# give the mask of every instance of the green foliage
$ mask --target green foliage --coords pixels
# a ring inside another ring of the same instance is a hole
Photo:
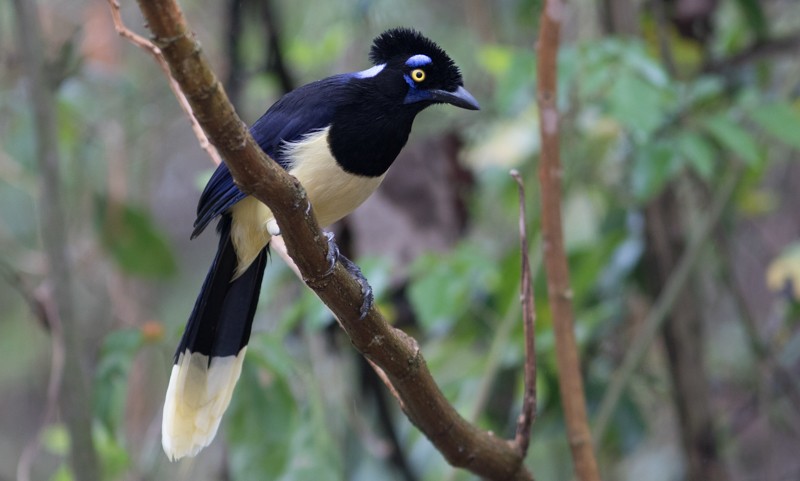
[[[159,227],[155,224],[149,211],[131,204],[122,204],[98,195],[95,206],[95,226],[102,244],[122,271],[130,275],[154,278],[163,278],[173,275],[176,270],[176,262],[168,241]]]
[[[128,376],[135,357],[144,344],[145,340],[141,330],[137,329],[126,329],[112,332],[106,337],[99,354],[99,360],[95,371],[94,388],[94,413],[102,427],[102,432],[107,436],[114,439],[121,439],[121,432],[125,406],[128,393]]]
[[[702,125],[707,133],[719,144],[721,148],[726,149],[751,166],[755,165],[763,158],[763,154],[752,134],[738,125],[723,114],[718,114],[702,121]]]
[[[196,199],[211,172],[150,58],[131,48],[121,47],[112,65],[95,62],[89,52],[77,75],[66,80],[57,94],[58,135],[65,203],[71,237],[67,250],[75,265],[76,308],[82,323],[76,335],[87,340],[87,359],[92,359],[94,435],[105,479],[209,479],[206,462],[222,451],[230,479],[337,480],[400,479],[389,458],[392,449],[354,363],[355,354],[320,301],[271,261],[242,377],[215,443],[195,461],[167,464],[157,440],[158,410],[165,386],[163,376],[147,374],[146,392],[131,392],[128,385],[135,358],[162,356],[166,373],[177,332],[156,349],[142,330],[121,328],[110,322],[128,311],[119,298],[136,306],[133,317],[177,327],[185,318],[204,272],[214,243],[212,231],[190,247],[170,239],[187,238]],[[590,415],[603,394],[631,333],[621,332],[652,300],[642,300],[643,211],[667,186],[689,179],[703,191],[712,191],[722,172],[741,162],[747,174],[727,212],[728,223],[776,213],[784,199],[761,177],[800,150],[796,69],[779,67],[780,55],[719,75],[700,73],[705,61],[739,53],[754,42],[797,29],[784,4],[766,8],[757,0],[721,0],[710,44],[701,46],[669,28],[665,39],[679,71],[672,76],[659,57],[654,18],[638,18],[643,38],[602,36],[594,5],[574,5],[577,41],[565,40],[558,63],[564,193],[564,219],[578,340],[585,364]],[[489,16],[458,5],[412,2],[400,9],[391,1],[302,2],[278,8],[287,62],[297,80],[304,82],[364,64],[365,39],[384,25],[414,25],[441,41],[462,67],[466,85],[479,99],[484,110],[455,124],[465,135],[465,156],[474,177],[465,236],[451,251],[424,255],[414,261],[405,290],[416,325],[402,327],[415,336],[439,385],[460,412],[500,436],[511,436],[519,409],[522,364],[516,186],[506,172],[516,166],[525,175],[536,295],[539,411],[528,461],[541,479],[570,479],[571,468],[560,404],[552,322],[538,240],[539,208],[536,168],[538,153],[534,36],[541,0],[492,3]],[[38,231],[36,143],[22,77],[8,61],[0,85],[0,261],[34,287],[46,278]],[[3,313],[13,322],[2,323],[0,386],[10,396],[28,400],[46,384],[48,333],[29,324],[27,308],[15,292],[0,289]],[[602,444],[603,463],[617,475],[627,461],[650,446],[661,428],[652,413],[668,399],[662,373],[647,371],[633,380],[614,416],[613,428]],[[262,27],[250,17],[241,42],[245,60],[257,74],[248,80],[243,103],[247,120],[254,120],[278,92],[273,78],[259,70],[265,62]],[[451,469],[389,398],[390,416],[412,470],[422,479],[445,479]],[[58,422],[44,431],[41,479],[70,481],[68,431]],[[394,306],[396,274],[384,258],[358,261],[374,289],[378,305],[390,320],[406,306]],[[768,284],[780,295],[798,285],[797,252],[788,250],[763,271]],[[203,3],[189,2],[190,16],[206,49],[224,65],[224,48],[210,33],[221,29]],[[153,427],[143,440],[126,431],[126,405],[133,399],[147,408]],[[109,160],[124,158],[125,196],[111,190]],[[738,376],[751,388],[766,382],[758,369],[737,369]],[[9,477],[19,451],[0,452],[0,477]],[[703,257],[708,283],[717,280],[718,252]],[[784,361],[797,360],[797,337],[788,337]],[[311,352],[310,339],[323,340],[329,356]],[[783,296],[788,318],[797,317],[797,302]],[[18,445],[18,433],[9,429],[0,446]],[[13,42],[0,41],[5,59],[19,58],[6,50]],[[412,142],[432,133],[417,125]],[[9,24],[8,8],[0,6],[0,23]],[[731,453],[742,448],[726,432]],[[334,393],[326,383],[337,383],[345,395]]]
[[[777,140],[795,149],[800,150],[800,111],[789,104],[781,102],[773,102],[756,107],[750,114],[753,120],[768,134]]]
[[[329,424],[323,415],[320,394],[313,392],[313,382],[298,371],[291,356],[283,346],[280,338],[263,336],[252,341],[239,383],[227,416],[226,432],[231,451],[230,467],[233,479],[244,480],[265,478],[280,480],[320,479],[324,481],[341,479],[336,473],[341,471],[341,460],[329,432]],[[254,405],[263,407],[253,411]]]

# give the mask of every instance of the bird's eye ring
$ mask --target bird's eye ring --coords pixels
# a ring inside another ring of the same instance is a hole
[[[415,82],[419,83],[425,80],[426,76],[424,70],[418,68],[411,71],[411,77]]]

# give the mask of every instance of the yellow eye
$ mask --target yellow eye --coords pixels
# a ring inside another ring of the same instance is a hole
[[[411,77],[415,82],[419,83],[425,80],[426,76],[424,70],[418,68],[411,71]]]

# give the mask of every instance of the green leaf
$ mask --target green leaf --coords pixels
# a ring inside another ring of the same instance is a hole
[[[612,85],[608,96],[609,108],[611,114],[632,133],[635,140],[643,142],[659,127],[665,115],[665,100],[660,89],[643,80],[637,75],[627,72],[620,75]]]
[[[713,173],[715,154],[714,148],[703,135],[692,132],[688,132],[678,136],[677,141],[678,150],[685,158],[691,167],[704,179],[709,180]]]
[[[96,203],[95,222],[102,244],[123,271],[130,275],[154,278],[161,278],[171,276],[176,272],[177,266],[172,250],[166,236],[157,226],[147,211],[129,204],[118,203],[99,196]]]
[[[42,435],[42,444],[47,452],[61,456],[65,456],[68,454],[70,442],[70,437],[65,425],[61,424],[53,424],[46,427]]]
[[[746,20],[758,40],[766,38],[768,34],[768,24],[760,0],[736,0],[736,3],[739,8],[742,18]]]
[[[59,467],[54,473],[50,479],[50,481],[73,481],[74,477],[68,463],[65,462],[59,466]]]
[[[124,410],[127,397],[128,375],[135,356],[144,343],[144,337],[140,329],[125,329],[112,332],[106,337],[101,348],[94,381],[94,412],[109,436],[116,439],[120,434],[118,430],[124,419]]]
[[[239,480],[262,479],[276,479],[286,470],[291,454],[288,439],[297,428],[298,415],[290,389],[285,378],[259,369],[247,359],[243,366],[241,377],[234,394],[225,421],[225,431],[230,448],[230,468],[233,479]]]
[[[104,480],[110,480],[121,479],[130,465],[130,458],[128,453],[123,444],[113,437],[113,433],[106,430],[102,425],[96,424],[93,428],[93,438],[101,463]]]
[[[662,142],[647,144],[638,149],[635,154],[631,180],[633,193],[637,200],[645,201],[658,194],[666,183],[677,173],[679,165],[676,160],[672,147]]]
[[[486,254],[476,246],[463,242],[450,255],[432,254],[420,257],[412,267],[412,281],[409,291],[409,298],[422,324],[428,331],[440,334],[450,329],[455,321],[469,311],[474,300],[485,296],[497,282],[497,266],[493,264]]]
[[[748,165],[753,166],[758,163],[763,159],[763,153],[753,136],[747,131],[723,115],[717,115],[704,121],[703,126],[708,133],[724,148],[738,155]]]
[[[759,106],[750,113],[751,118],[767,133],[780,140],[795,149],[800,150],[800,113],[788,103],[773,103],[765,105]]]

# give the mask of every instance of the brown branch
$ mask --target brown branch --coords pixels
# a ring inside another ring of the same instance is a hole
[[[217,166],[222,162],[222,160],[216,148],[211,144],[202,128],[199,124],[192,110],[191,106],[187,100],[180,87],[170,73],[170,68],[163,56],[160,49],[150,41],[127,28],[122,19],[120,9],[120,3],[116,0],[108,0],[115,29],[120,36],[126,39],[133,44],[149,53],[156,61],[169,80],[169,86],[178,101],[180,106],[189,119],[194,133],[198,140],[201,148],[207,152]]]
[[[542,232],[549,301],[553,318],[560,391],[575,472],[580,481],[596,481],[600,479],[594,453],[588,422],[578,353],[573,326],[572,293],[569,282],[569,274],[563,238],[561,215],[561,171],[559,147],[559,115],[556,104],[557,96],[557,60],[561,19],[564,14],[564,6],[561,0],[546,0],[540,18],[540,28],[537,46],[537,101],[540,113],[541,158],[539,168],[542,210]]]
[[[39,171],[39,195],[38,204],[40,212],[41,234],[47,266],[47,277],[52,288],[54,309],[62,325],[64,353],[63,372],[59,402],[70,438],[69,456],[73,474],[78,481],[94,481],[99,479],[99,466],[92,436],[91,387],[82,365],[85,352],[78,322],[75,315],[72,281],[74,275],[67,246],[70,246],[63,199],[61,192],[60,160],[58,144],[55,90],[47,83],[46,70],[47,63],[44,58],[45,47],[36,2],[32,0],[15,0],[14,5],[23,65],[25,71],[30,105],[33,112],[36,159]]]
[[[300,184],[267,156],[257,145],[243,122],[237,117],[218,80],[211,70],[177,5],[171,0],[139,0],[139,5],[154,36],[154,44],[158,46],[205,132],[225,160],[240,189],[268,206],[276,218],[288,251],[307,283],[335,315],[357,349],[382,369],[402,400],[406,415],[431,441],[450,463],[488,479],[507,480],[533,480],[518,453],[509,442],[477,428],[464,420],[442,394],[432,377],[414,339],[389,325],[374,306],[364,319],[359,320],[359,310],[362,302],[361,287],[339,261],[331,273],[326,258],[328,244],[314,217],[308,210],[308,200]]]
[[[535,343],[535,301],[533,293],[532,278],[528,253],[529,252],[527,235],[525,205],[525,194],[523,181],[518,171],[512,170],[511,174],[518,184],[520,213],[519,218],[520,241],[521,247],[521,271],[520,298],[523,308],[524,335],[525,341],[524,388],[523,408],[519,417],[514,442],[523,459],[527,453],[529,445],[532,425],[536,417],[537,396],[536,391],[536,375],[537,371]]]

